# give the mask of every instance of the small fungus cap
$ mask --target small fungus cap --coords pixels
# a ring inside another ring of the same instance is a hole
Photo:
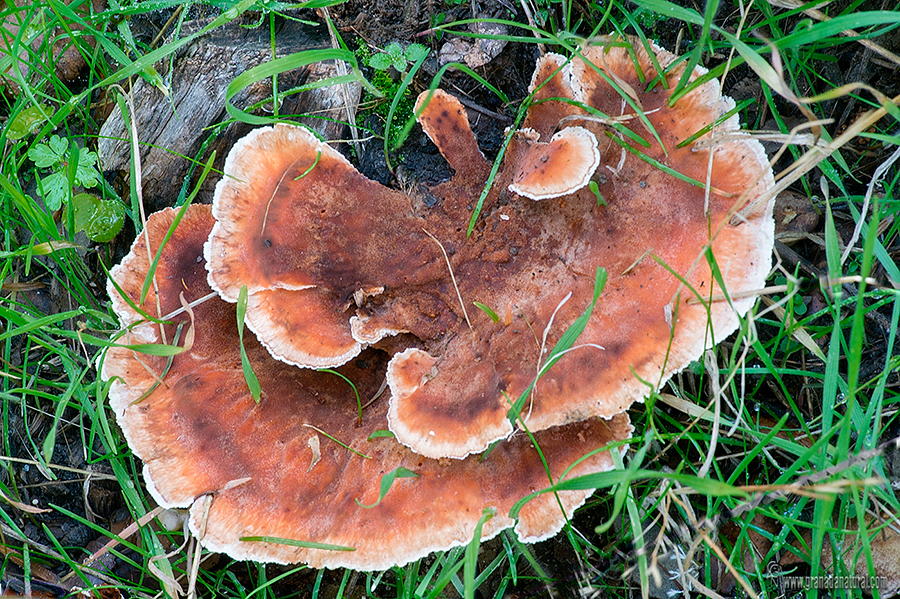
[[[535,143],[523,157],[513,183],[508,186],[509,190],[519,195],[535,200],[547,199],[571,194],[587,185],[600,163],[600,155],[596,136],[588,130],[581,127],[568,127],[554,134],[548,143]]]
[[[479,181],[485,181],[491,166],[481,151],[471,130],[465,109],[457,98],[438,88],[431,91],[422,92],[417,99],[414,112],[419,115],[417,119],[423,130],[438,148],[442,155],[457,173],[457,177],[467,176]]]
[[[248,297],[246,323],[272,354],[289,363],[303,367],[322,368],[343,364],[360,352],[363,346],[353,338],[346,320],[339,316],[347,299],[315,285],[308,279],[294,274],[267,259],[273,248],[305,232],[285,209],[282,197],[298,177],[302,179],[312,163],[320,167],[307,183],[325,187],[329,185],[329,174],[352,170],[347,160],[304,128],[279,125],[255,130],[235,144],[226,160],[224,177],[216,187],[213,210],[218,219],[203,252],[208,265],[210,286],[226,301],[236,302],[242,285],[247,287]]]
[[[235,306],[214,296],[198,303],[209,294],[202,243],[214,225],[208,206],[190,205],[162,251],[159,246],[178,213],[170,208],[150,216],[146,228],[112,276],[127,297],[146,313],[168,317],[166,326],[145,324],[110,282],[108,289],[118,316],[133,327],[105,355],[101,376],[111,382],[109,402],[133,452],[144,461],[144,481],[161,507],[190,507],[190,529],[205,547],[241,559],[283,563],[303,562],[315,567],[379,570],[408,563],[430,553],[469,543],[483,510],[493,508],[497,514],[484,525],[482,536],[487,539],[512,526],[521,541],[533,542],[555,534],[592,490],[545,493],[528,502],[515,520],[508,515],[516,502],[560,478],[569,466],[578,461],[566,478],[612,469],[613,462],[603,446],[628,437],[632,429],[625,414],[610,421],[596,419],[536,434],[547,465],[525,435],[499,445],[488,455],[466,460],[430,460],[412,452],[388,436],[374,434],[386,430],[387,394],[360,412],[355,392],[366,402],[376,394],[384,378],[385,353],[370,348],[336,371],[341,375],[299,368],[274,359],[251,335],[244,335],[245,349],[263,390],[259,404],[252,399],[242,370]],[[135,353],[125,343],[183,343],[191,336],[192,343],[171,359]],[[140,292],[149,269],[147,238],[152,255],[161,252],[157,274],[158,297],[140,303]],[[379,502],[382,479],[391,472],[413,472],[415,476],[397,478]],[[285,543],[247,539],[260,537],[284,539]]]

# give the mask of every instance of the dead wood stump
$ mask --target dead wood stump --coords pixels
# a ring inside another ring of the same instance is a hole
[[[147,213],[173,205],[191,170],[192,158],[203,162],[214,149],[218,153],[214,168],[221,169],[226,155],[233,143],[249,131],[252,126],[236,122],[229,124],[217,135],[215,126],[228,121],[225,105],[226,88],[237,75],[272,58],[272,46],[268,21],[258,27],[247,17],[217,29],[177,52],[172,62],[164,61],[155,65],[171,90],[168,98],[157,88],[138,77],[134,77],[133,88],[137,134],[141,150],[143,200]],[[315,89],[287,96],[280,107],[279,115],[306,115],[295,119],[329,140],[341,139],[347,121],[346,102],[355,107],[361,88],[356,84]],[[98,151],[106,177],[119,173],[127,183],[131,164],[130,134],[120,113],[116,108],[101,128]],[[303,50],[330,47],[325,26],[316,27],[291,20],[280,20],[275,33],[276,56],[280,57]],[[278,89],[282,91],[337,75],[337,65],[329,61],[282,73],[278,78]],[[243,110],[272,96],[272,80],[268,79],[244,88],[231,101]],[[210,202],[217,177],[212,176],[203,185],[198,197],[200,201]],[[183,26],[181,35],[185,36],[203,27],[209,21],[193,21]],[[272,108],[271,102],[255,112],[262,115]],[[195,180],[201,168],[193,170]]]

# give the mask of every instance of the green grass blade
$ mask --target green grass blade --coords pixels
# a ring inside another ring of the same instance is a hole
[[[349,63],[355,67],[355,55],[347,49],[317,49],[303,51],[269,61],[245,71],[231,81],[226,90],[225,107],[230,117],[238,121],[253,125],[265,125],[277,122],[281,119],[253,115],[233,105],[232,100],[237,93],[256,82],[271,78],[287,71],[307,66],[311,64],[328,60],[335,60]],[[346,75],[338,81],[333,78],[319,83],[320,87],[347,81]],[[355,81],[362,78],[354,77]]]
[[[380,487],[380,493],[376,502],[370,505],[362,504],[358,498],[356,499],[356,503],[361,507],[369,509],[379,505],[390,489],[396,478],[410,478],[419,476],[418,474],[404,467],[399,467],[382,476]]]
[[[248,299],[248,291],[246,285],[242,285],[239,294],[237,302],[237,321],[242,369],[248,388],[255,402],[259,404],[261,396],[261,386],[247,355],[243,340],[244,323]]]
[[[598,267],[595,276],[594,292],[592,301],[582,314],[574,321],[560,338],[549,354],[544,364],[540,369],[537,378],[545,373],[571,348],[584,329],[605,286],[607,277],[607,273],[604,268]],[[507,414],[513,427],[519,418],[520,412],[537,380],[536,378],[513,404]]]
[[[482,529],[485,523],[495,516],[497,512],[494,508],[488,507],[483,510],[482,514],[475,527],[473,537],[466,548],[464,560],[464,572],[463,576],[464,596],[465,599],[474,599],[476,586],[475,583],[475,574],[477,570],[477,564],[481,538]]]
[[[414,63],[402,81],[392,99],[386,119],[384,128],[383,149],[386,163],[389,169],[393,173],[390,157],[390,149],[391,145],[390,134],[395,112],[400,102],[404,97],[407,89],[429,55],[425,53]],[[405,140],[405,135],[395,140],[394,147],[398,147],[402,145]]]

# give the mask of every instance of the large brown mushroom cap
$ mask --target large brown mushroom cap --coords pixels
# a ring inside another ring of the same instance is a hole
[[[162,506],[191,507],[191,529],[206,547],[239,558],[270,562],[305,562],[315,567],[350,567],[363,570],[382,569],[469,542],[484,508],[493,507],[498,513],[483,528],[486,539],[513,525],[522,541],[534,542],[557,532],[571,513],[591,492],[581,491],[542,495],[527,504],[516,523],[506,515],[517,500],[559,478],[566,467],[585,455],[631,433],[626,415],[607,421],[595,419],[538,433],[535,437],[550,467],[549,475],[526,435],[499,444],[486,456],[464,460],[433,460],[417,455],[390,438],[369,438],[386,427],[387,396],[365,409],[359,424],[356,399],[348,383],[333,374],[297,368],[275,360],[249,335],[245,335],[246,351],[263,388],[259,405],[249,395],[241,367],[234,306],[215,297],[192,308],[192,318],[185,312],[173,315],[185,302],[197,300],[209,294],[202,245],[214,222],[207,206],[191,206],[162,253],[156,277],[159,292],[139,307],[150,315],[170,315],[164,336],[171,344],[179,324],[183,324],[181,341],[193,320],[193,345],[166,365],[166,359],[135,353],[123,347],[110,348],[103,364],[102,377],[112,380],[110,403],[134,453],[144,460],[145,483]],[[383,379],[386,354],[368,349],[338,371],[353,382],[364,402],[374,395]],[[144,233],[112,275],[128,297],[137,303],[149,263]],[[160,326],[141,323],[140,316],[108,286],[119,318],[133,326],[122,342],[160,343]],[[167,209],[150,217],[146,229],[154,255],[176,213]],[[401,466],[418,474],[415,478],[398,478],[380,504],[368,510],[358,505],[376,503],[382,477]],[[355,551],[334,551],[239,539],[261,536],[350,547]],[[567,477],[610,469],[613,461],[605,451],[581,461]],[[319,433],[317,428],[369,457],[360,457]],[[320,447],[318,457],[309,444],[315,437]]]
[[[210,285],[226,300],[236,302],[241,286],[248,286],[247,324],[275,357],[301,367],[321,368],[341,365],[360,352],[363,346],[387,335],[431,326],[428,322],[401,327],[384,324],[375,332],[358,325],[359,339],[355,338],[349,321],[358,302],[380,294],[384,287],[414,284],[419,278],[434,279],[442,270],[439,249],[429,240],[412,211],[409,197],[361,176],[340,153],[302,128],[281,124],[256,130],[235,145],[226,160],[225,175],[217,187],[212,211],[217,220],[204,251],[208,265]]]
[[[262,251],[257,236],[253,252],[233,254],[231,260],[252,263],[266,255],[264,284],[247,281],[248,287],[291,291],[293,282],[315,286],[335,298],[356,342],[369,343],[394,331],[408,332],[419,341],[393,357],[387,369],[392,393],[389,422],[399,441],[428,457],[464,457],[511,433],[508,409],[533,382],[550,350],[592,302],[596,269],[603,266],[610,277],[576,346],[539,379],[521,414],[531,431],[588,418],[618,414],[701,355],[702,350],[732,333],[754,300],[709,301],[719,290],[710,261],[714,259],[728,294],[761,288],[771,262],[774,227],[769,203],[738,226],[729,226],[730,216],[774,184],[761,144],[749,139],[718,143],[712,150],[676,144],[720,118],[733,103],[720,97],[717,81],[706,82],[669,107],[670,94],[682,72],[676,67],[666,74],[669,86],[644,90],[657,74],[647,53],[638,41],[632,42],[643,79],[624,48],[589,48],[583,53],[592,64],[551,54],[540,59],[532,86],[537,103],[522,122],[534,134],[514,135],[471,237],[466,235],[466,224],[483,185],[454,153],[474,154],[470,128],[459,125],[460,110],[450,110],[446,94],[422,110],[426,131],[458,173],[433,189],[434,207],[424,208],[413,198],[368,181],[343,161],[337,159],[312,167],[317,152],[311,144],[296,145],[288,169],[264,175],[277,183],[256,197],[232,190],[231,178],[222,184],[222,199],[241,194],[241,213],[282,210],[299,233]],[[578,126],[598,140],[601,163],[592,176],[601,198],[585,185],[573,193],[532,202],[510,191],[535,155],[534,143]],[[662,147],[620,94],[632,91],[662,142]],[[580,102],[607,114],[607,125],[587,119]],[[608,125],[614,119],[646,142],[642,147]],[[332,196],[353,218],[333,218]],[[217,202],[222,231],[236,227]],[[497,322],[472,306],[475,301],[503,317]],[[736,131],[737,119],[733,117],[716,126],[722,131]],[[606,70],[624,92],[616,91],[597,71]],[[671,64],[671,55],[655,50],[662,65]],[[711,157],[710,194],[704,191]],[[277,128],[259,138],[283,137]],[[208,252],[212,272],[219,252]],[[262,176],[241,170],[242,180]],[[635,147],[627,151],[616,140]],[[351,254],[365,258],[351,263]]]
[[[611,141],[612,128],[566,119],[592,130],[602,142],[603,164],[594,177],[606,207],[588,189],[539,204],[513,204],[498,194],[504,206],[496,209],[486,202],[485,229],[504,245],[518,248],[523,261],[536,250],[544,258],[510,275],[482,301],[498,310],[511,305],[515,316],[510,326],[478,322],[479,341],[449,346],[429,363],[417,350],[393,357],[388,376],[398,381],[389,417],[397,436],[425,455],[458,455],[459,437],[472,439],[470,450],[503,434],[505,411],[535,377],[544,354],[591,301],[594,267],[606,267],[610,279],[574,349],[540,379],[523,415],[532,430],[597,415],[608,417],[625,409],[736,329],[740,317],[755,303],[752,296],[725,302],[708,300],[720,290],[704,253],[709,247],[729,293],[761,289],[771,263],[773,228],[770,202],[737,228],[727,224],[738,197],[746,191],[747,204],[774,184],[762,146],[751,138],[715,145],[708,211],[703,188],[674,177]],[[650,145],[639,150],[669,168],[705,183],[710,151],[676,145],[732,108],[734,102],[720,96],[717,81],[711,81],[667,108],[669,93],[656,87],[638,98],[666,146],[664,151],[636,119],[624,121]],[[537,73],[558,73],[538,91],[541,102],[530,111],[525,123],[546,133],[572,113],[572,104],[545,100],[571,91],[570,97],[615,117],[623,117],[624,100],[589,65],[577,60],[569,72],[558,56],[548,55],[538,63]],[[642,87],[626,48],[613,48],[606,56],[599,46],[585,51],[595,67],[612,70],[618,79],[639,91]],[[513,139],[496,187],[517,176],[533,142],[526,137]],[[651,60],[639,45],[634,46],[646,82],[655,76]],[[738,130],[737,116],[720,123],[719,131]],[[476,379],[482,384],[478,393],[466,394],[459,391]],[[658,60],[666,67],[674,57],[657,49]],[[681,74],[677,68],[667,75],[670,91]],[[554,324],[543,344],[541,336],[551,319]],[[470,432],[480,423],[481,435]]]

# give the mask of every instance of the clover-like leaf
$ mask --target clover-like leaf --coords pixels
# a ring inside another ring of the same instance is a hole
[[[76,171],[76,182],[81,185],[88,188],[100,186],[100,174],[94,166],[98,160],[98,156],[96,152],[90,151],[79,153],[79,159]]]
[[[404,52],[400,44],[396,42],[392,42],[385,47],[385,53],[395,62],[401,59],[405,61]]]
[[[47,209],[51,211],[55,211],[59,209],[66,198],[68,194],[68,183],[66,177],[61,173],[54,173],[40,179],[40,184],[38,189],[44,200]]]
[[[37,144],[28,151],[28,157],[38,168],[48,168],[57,164],[63,160],[65,156],[67,148],[65,141],[54,134],[46,145],[43,143]]]
[[[64,159],[68,149],[68,143],[66,139],[61,138],[56,135],[52,135],[49,141],[50,150],[58,156],[60,161]]]
[[[409,62],[414,63],[428,55],[429,49],[421,44],[413,43],[408,46],[405,52],[405,57]]]
[[[384,53],[378,53],[368,59],[368,65],[374,69],[383,71],[388,69],[391,65],[393,61],[392,61],[391,57]]]

